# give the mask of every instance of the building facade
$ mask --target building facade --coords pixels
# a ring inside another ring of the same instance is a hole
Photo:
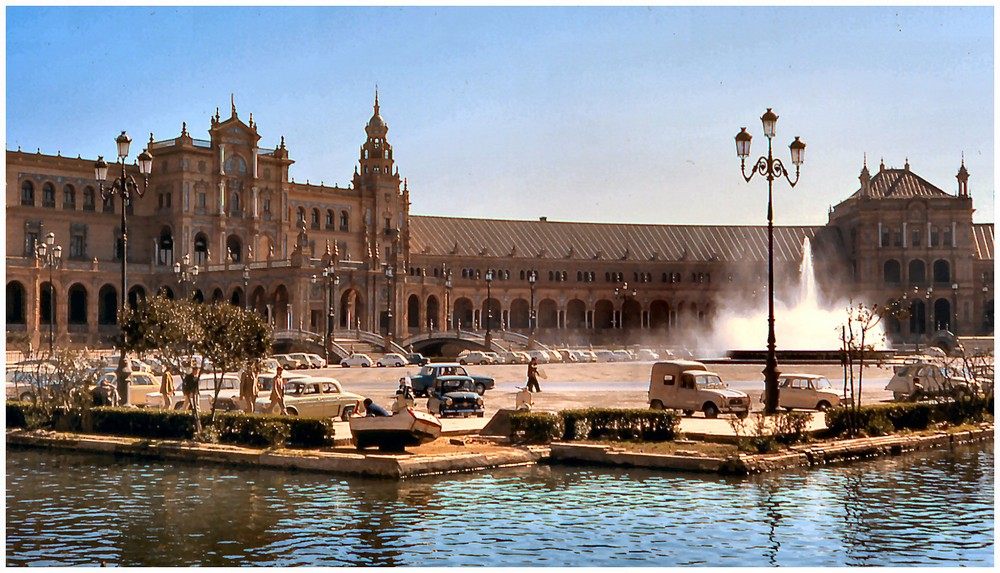
[[[558,344],[618,344],[642,340],[664,345],[693,343],[721,313],[734,306],[760,304],[766,295],[767,239],[765,226],[648,225],[473,219],[410,215],[409,185],[398,173],[376,93],[373,115],[367,124],[352,182],[345,187],[296,181],[290,174],[293,163],[283,137],[273,148],[263,146],[252,115],[244,123],[233,104],[229,118],[211,117],[207,139],[194,139],[183,123],[179,137],[146,143],[155,160],[145,196],[126,206],[102,198],[92,159],[7,150],[7,343],[45,344],[50,334],[59,345],[109,346],[116,332],[122,250],[119,209],[128,209],[128,295],[132,301],[155,293],[249,306],[270,320],[278,330],[324,333],[332,309],[332,330],[343,335],[374,333],[399,341],[444,330],[512,332]],[[942,327],[963,335],[993,333],[993,225],[973,224],[967,170],[962,162],[955,196],[941,190],[905,169],[861,170],[861,188],[831,210],[828,225],[775,227],[776,284],[797,285],[803,257],[812,254],[823,295],[830,301],[847,296],[879,303],[907,296],[911,319],[894,322],[890,332],[899,339],[921,337]],[[35,245],[51,232],[64,252],[59,268],[47,268],[35,257]],[[181,281],[174,264],[200,267],[196,280]],[[322,278],[325,268],[333,268],[336,281]]]

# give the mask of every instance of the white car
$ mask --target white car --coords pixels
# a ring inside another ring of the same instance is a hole
[[[647,349],[643,348],[638,350],[636,354],[636,360],[641,361],[655,361],[660,359],[659,355],[651,349]]]
[[[596,362],[614,362],[618,361],[618,359],[613,351],[601,349],[593,352],[596,358]]]
[[[272,356],[285,370],[289,370],[310,368],[310,364],[307,359],[303,360],[296,357],[290,354],[277,354]]]
[[[531,360],[526,353],[519,351],[509,351],[507,352],[503,352],[499,354],[500,362],[502,364],[526,364]]]
[[[613,353],[615,357],[615,362],[625,362],[632,361],[633,359],[632,355],[626,350],[614,350]]]
[[[238,376],[234,374],[225,374],[221,376],[219,398],[220,409],[235,409],[239,395],[240,382]],[[215,389],[215,379],[213,374],[203,374],[199,380],[199,410],[203,412],[210,411]],[[183,377],[176,377],[174,385],[175,391],[170,397],[170,409],[179,410],[185,408],[184,396],[181,388]],[[164,408],[163,396],[159,391],[159,383],[157,382],[155,387],[156,391],[145,394],[145,406],[152,408]]]
[[[343,367],[350,367],[354,366],[371,367],[374,362],[368,355],[361,353],[354,353],[343,359],[339,364]]]
[[[839,406],[841,398],[837,391],[826,377],[808,374],[782,374],[779,378],[778,384],[779,392],[779,406],[788,410],[797,408],[824,411],[829,408]],[[761,394],[761,403],[765,401],[765,395]]]
[[[378,367],[401,367],[407,364],[408,362],[407,358],[397,353],[388,353],[378,359],[375,364]]]
[[[577,350],[578,362],[596,362],[597,358],[593,351],[587,350]]]
[[[542,351],[538,350],[528,350],[526,352],[530,358],[536,359],[539,364],[546,364],[550,362],[550,358],[548,354]]]
[[[475,364],[479,365],[488,364],[494,364],[493,359],[488,353],[480,351],[471,351],[466,355],[459,358],[459,363],[463,365],[470,364]]]

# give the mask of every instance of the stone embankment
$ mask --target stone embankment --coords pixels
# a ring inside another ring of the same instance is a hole
[[[526,448],[470,445],[467,452],[418,454],[392,454],[386,453],[319,450],[261,449],[229,445],[181,441],[154,440],[115,436],[75,434],[43,431],[7,430],[7,445],[73,450],[77,452],[97,453],[205,463],[214,463],[286,470],[301,470],[394,479],[446,473],[474,471],[510,466],[534,464],[547,455],[547,448]]]
[[[608,465],[680,471],[746,475],[793,468],[814,466],[848,460],[890,455],[960,444],[992,440],[994,436],[993,424],[984,424],[978,429],[959,432],[938,432],[926,435],[897,435],[869,438],[850,439],[798,445],[776,454],[741,454],[727,458],[700,456],[692,453],[688,455],[641,453],[626,451],[616,446],[587,444],[555,443],[551,445],[550,460],[555,463]]]

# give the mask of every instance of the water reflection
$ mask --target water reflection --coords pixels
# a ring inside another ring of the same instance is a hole
[[[340,478],[316,474],[228,468],[11,449],[7,453],[7,565],[94,565],[103,560],[116,565],[168,566],[307,565],[451,566],[470,565],[539,566],[708,566],[993,565],[993,448],[991,444],[743,479],[643,471],[537,466],[396,482]]]

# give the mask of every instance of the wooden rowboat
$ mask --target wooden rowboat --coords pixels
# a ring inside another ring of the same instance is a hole
[[[351,417],[350,422],[353,444],[359,449],[376,446],[382,451],[402,451],[408,446],[415,446],[429,442],[439,437],[442,430],[441,422],[434,416],[428,413],[416,411],[411,408],[407,408],[391,416]]]

